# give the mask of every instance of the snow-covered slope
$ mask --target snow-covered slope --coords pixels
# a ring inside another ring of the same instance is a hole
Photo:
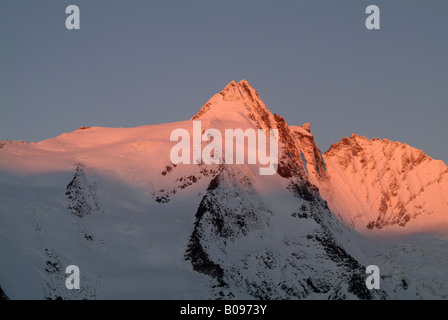
[[[370,140],[355,134],[332,145],[330,149],[323,154],[319,150],[310,131],[309,123],[301,127],[289,126],[299,144],[310,181],[319,188],[320,194],[328,203],[330,209],[342,219],[349,226],[361,232],[370,234],[379,230],[383,233],[411,233],[427,231],[448,232],[448,167],[441,161],[432,159],[419,150],[402,143],[375,138]]]
[[[401,278],[391,275],[396,265],[403,263],[378,252],[375,241],[364,238],[348,227],[329,210],[321,195],[327,196],[324,186],[332,187],[334,162],[321,155],[308,126],[290,127],[282,117],[271,113],[247,81],[232,82],[207,102],[191,120],[136,128],[84,128],[37,143],[2,141],[0,147],[0,285],[6,295],[14,299],[33,298],[102,299],[117,298],[184,299],[255,298],[278,299],[379,299],[405,296],[400,288]],[[169,140],[172,130],[183,128],[193,135],[193,121],[201,121],[201,129],[277,129],[279,144],[278,171],[273,175],[259,175],[260,164],[172,164],[169,152],[176,143]],[[365,266],[383,261],[391,271],[384,273],[382,290],[368,290],[365,285]],[[81,270],[81,290],[65,289],[65,266],[76,264]],[[421,282],[408,281],[409,287],[422,293]],[[443,287],[442,292],[430,297],[443,297],[448,295]],[[442,276],[435,276],[437,284],[444,282]]]
[[[85,128],[38,143],[5,142],[0,151],[0,202],[1,236],[0,284],[7,295],[12,298],[324,298],[378,298],[387,296],[383,291],[370,291],[364,286],[365,257],[351,241],[352,232],[333,216],[313,185],[308,181],[297,144],[284,119],[270,113],[253,88],[244,80],[237,84],[233,81],[220,93],[211,98],[190,121],[135,128]],[[170,132],[181,127],[192,133],[192,120],[201,121],[202,129],[215,128],[222,131],[230,128],[279,129],[279,159],[277,175],[259,176],[259,164],[217,165],[172,164],[169,157],[171,149],[175,143],[170,141]],[[72,291],[65,289],[65,267],[71,263],[80,267],[82,290]]]
[[[329,203],[332,210],[353,227],[361,231],[383,229],[395,232],[411,232],[443,229],[447,230],[448,218],[448,167],[441,161],[431,159],[421,151],[402,143],[378,139],[370,139],[353,134],[350,138],[345,138],[340,142],[333,145],[323,156],[326,165],[331,187],[327,188],[322,185],[322,195]]]

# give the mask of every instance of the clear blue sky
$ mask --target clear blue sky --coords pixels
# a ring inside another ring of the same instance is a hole
[[[272,1],[255,0],[113,1],[46,1],[0,0],[0,139],[39,141],[85,126],[128,127],[189,119],[215,93],[232,80],[246,79],[256,88],[270,110],[283,116],[291,126],[309,122],[322,151],[352,132],[369,137],[378,137],[401,141],[423,150],[432,157],[448,162],[448,39],[448,1],[347,1]],[[370,4],[379,5],[381,12],[381,30],[370,31],[365,28],[365,7]],[[71,4],[79,5],[81,13],[81,30],[70,31],[65,28],[65,7]]]

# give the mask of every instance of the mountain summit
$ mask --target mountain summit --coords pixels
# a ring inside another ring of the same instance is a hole
[[[256,90],[246,81],[246,80],[242,80],[236,84],[234,80],[228,84],[220,93],[214,95],[199,111],[191,120],[196,120],[211,117],[218,117],[221,119],[230,113],[235,112],[244,114],[256,123],[258,128],[271,128],[271,125],[274,121],[273,116],[259,96]]]
[[[448,189],[448,167],[441,161],[432,159],[422,151],[399,142],[394,142],[387,139],[368,139],[353,133],[349,138],[345,138],[333,145],[323,156],[330,180],[322,183],[315,179],[320,187],[322,196],[329,202],[330,208],[351,226],[361,231],[385,229],[390,228],[397,232],[411,232],[440,227],[448,222],[448,200],[446,196]]]

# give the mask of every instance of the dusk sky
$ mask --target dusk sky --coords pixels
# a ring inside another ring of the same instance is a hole
[[[220,91],[232,80],[246,79],[257,90],[271,112],[282,115],[291,126],[309,122],[320,150],[325,151],[334,143],[353,132],[370,138],[377,137],[404,142],[448,164],[448,86],[448,1],[265,1],[261,0],[219,1],[194,0],[174,1],[45,1],[1,0],[0,6],[0,139],[39,141],[86,126],[129,127],[178,121],[190,119],[211,96]],[[366,7],[371,4],[378,5],[381,11],[381,30],[366,30]],[[79,6],[81,14],[80,30],[67,30],[65,8],[72,4]]]

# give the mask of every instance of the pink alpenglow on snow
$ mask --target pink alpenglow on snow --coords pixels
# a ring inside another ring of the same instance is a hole
[[[233,81],[208,101],[191,120],[132,128],[84,128],[36,143],[0,140],[0,253],[0,289],[11,299],[124,299],[402,299],[446,299],[448,295],[447,277],[448,261],[448,167],[441,161],[431,159],[421,151],[402,143],[353,135],[336,143],[324,154],[318,148],[309,123],[299,126],[288,125],[285,119],[269,111],[254,88],[246,81]],[[67,265],[77,265],[80,269],[82,290],[66,290],[63,271]],[[376,264],[381,270],[381,289],[369,290],[366,286],[366,268]]]
[[[278,168],[278,129],[269,129],[269,155],[267,155],[267,129],[256,129],[249,128],[244,131],[240,128],[236,129],[225,129],[224,144],[225,149],[223,154],[223,137],[220,130],[212,128],[202,131],[201,126],[201,121],[193,121],[192,154],[193,160],[191,160],[190,152],[191,148],[190,138],[190,134],[188,130],[180,128],[173,130],[170,136],[170,141],[178,141],[178,138],[182,139],[171,149],[170,158],[173,164],[195,164],[199,165],[203,162],[206,164],[245,164],[245,154],[247,154],[247,164],[257,164],[257,155],[259,165],[268,165],[268,167],[260,167],[259,170],[260,175],[272,175],[276,173]],[[205,146],[202,150],[202,141],[211,141]],[[234,162],[234,152],[236,159]],[[245,142],[247,137],[247,145]]]
[[[373,234],[371,232],[390,233],[406,233],[448,229],[448,168],[443,161],[432,159],[423,152],[403,143],[377,138],[370,139],[354,134],[334,144],[323,154],[317,151],[314,141],[314,135],[302,127],[290,127],[298,141],[303,152],[310,179],[319,189],[321,195],[328,203],[331,210],[349,226],[363,233]]]

